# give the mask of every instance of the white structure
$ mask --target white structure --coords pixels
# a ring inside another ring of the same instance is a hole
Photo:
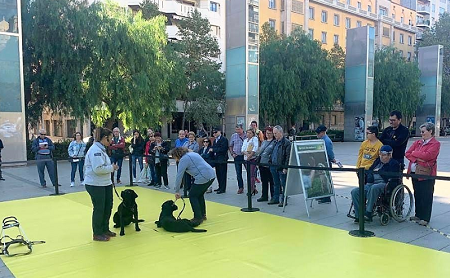
[[[208,19],[211,25],[211,33],[217,38],[221,52],[219,59],[222,64],[222,72],[225,68],[225,18],[225,4],[226,0],[150,0],[158,5],[159,11],[163,13],[168,19],[166,29],[169,40],[177,40],[181,38],[177,34],[178,32],[177,21],[189,16],[190,13],[196,8],[202,15]],[[134,7],[138,7],[142,1],[140,0],[128,0],[128,6],[132,8]]]

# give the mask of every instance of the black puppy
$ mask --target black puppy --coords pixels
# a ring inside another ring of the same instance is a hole
[[[137,204],[135,200],[138,196],[135,191],[130,189],[127,189],[121,192],[121,196],[123,200],[118,207],[118,211],[114,214],[113,218],[114,224],[115,222],[114,228],[121,228],[120,235],[121,236],[125,235],[124,228],[126,226],[133,222],[135,225],[135,230],[140,231],[139,227],[138,222],[142,222],[145,220],[138,220],[138,208]]]
[[[208,230],[200,229],[196,229],[193,227],[197,226],[188,219],[177,219],[173,216],[173,212],[177,210],[178,208],[172,200],[168,200],[162,204],[162,210],[158,221],[156,221],[157,227],[163,227],[166,231],[180,233],[192,231],[190,232],[205,232]]]

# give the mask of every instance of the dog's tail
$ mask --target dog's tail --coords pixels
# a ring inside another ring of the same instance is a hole
[[[194,228],[190,231],[198,233],[203,232],[207,232],[207,230],[203,229],[196,229]]]

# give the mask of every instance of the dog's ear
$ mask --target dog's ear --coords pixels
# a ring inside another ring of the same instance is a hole
[[[134,190],[133,192],[134,198],[137,198],[138,196],[136,192]]]

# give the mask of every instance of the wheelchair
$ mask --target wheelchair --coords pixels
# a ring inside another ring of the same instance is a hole
[[[392,218],[398,222],[402,222],[407,220],[413,208],[414,204],[414,200],[413,195],[411,191],[407,186],[403,184],[397,179],[390,179],[386,185],[383,192],[378,198],[374,205],[373,216],[379,215],[380,221],[381,226],[387,226],[391,219]],[[353,208],[354,206],[352,201],[347,217],[354,219],[356,219]]]

